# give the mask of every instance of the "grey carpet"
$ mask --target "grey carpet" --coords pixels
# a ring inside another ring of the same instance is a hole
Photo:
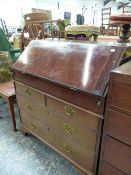
[[[46,145],[36,138],[32,136],[24,136],[20,131],[14,132],[12,128],[12,123],[10,118],[8,114],[7,105],[5,101],[4,102],[2,98],[0,98],[0,117],[1,115],[0,124],[0,175],[79,175],[79,174],[73,165],[72,165],[61,156]],[[17,121],[17,127],[19,130],[19,115],[17,105],[15,106],[15,110]]]

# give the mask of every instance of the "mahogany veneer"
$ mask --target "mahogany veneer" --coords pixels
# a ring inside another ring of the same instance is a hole
[[[103,136],[103,141],[102,146],[100,166],[99,175],[108,175],[109,172],[114,172],[110,174],[121,175],[130,175],[131,173],[131,61],[117,68],[111,72],[109,91],[107,101],[106,113],[104,129]],[[108,166],[107,168],[106,170],[106,166]]]
[[[70,42],[33,41],[32,41],[24,51],[13,66],[13,73],[16,90],[16,94],[21,116],[21,130],[24,132],[31,133],[40,139],[62,155],[76,166],[83,174],[94,175],[97,173],[98,159],[102,126],[103,120],[104,110],[106,99],[108,80],[110,71],[119,65],[119,64],[124,57],[127,49],[127,45],[106,46],[102,45]]]

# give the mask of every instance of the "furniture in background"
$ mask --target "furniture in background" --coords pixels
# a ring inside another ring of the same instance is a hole
[[[24,17],[25,22],[24,26],[31,25],[29,26],[33,25],[37,25],[41,26],[42,29],[41,32],[43,36],[43,38],[49,38],[49,37],[53,39],[55,37],[60,38],[58,39],[63,38],[64,38],[64,31],[66,26],[70,24],[70,20],[66,19],[62,20],[60,19],[56,20],[52,20],[48,19],[48,15],[45,13],[40,13],[37,12],[33,13],[25,14]]]
[[[13,61],[15,62],[18,57],[19,57],[21,53],[21,49],[19,48],[14,48],[10,43],[8,39],[5,35],[2,29],[0,27],[0,51],[8,51]]]
[[[101,34],[103,35],[107,35],[108,33],[108,32],[109,18],[111,14],[111,7],[106,7],[108,8],[102,8],[102,12],[101,25]]]
[[[18,60],[13,65],[13,74],[16,90],[16,96],[22,121],[21,124],[21,129],[23,133],[31,133],[55,150],[76,166],[81,173],[88,175],[96,175],[99,157],[100,140],[101,136],[103,119],[105,108],[107,88],[110,71],[119,65],[120,60],[124,58],[128,45],[124,44],[124,45],[118,43],[113,46],[81,43],[79,42],[73,42],[42,40],[33,40],[27,47]]]
[[[130,61],[112,71],[110,76],[110,80],[108,96],[107,101],[106,112],[104,125],[104,129],[102,142],[101,155],[99,175],[130,175],[131,173],[131,61]]]
[[[42,26],[39,24],[31,23],[27,23],[24,27],[22,31],[21,40],[21,45],[22,51],[24,50],[26,46],[30,43],[31,40],[42,39],[45,37],[44,34]]]
[[[109,26],[116,25],[122,25],[122,31],[120,36],[119,37],[118,42],[121,42],[126,43],[130,42],[129,36],[128,34],[130,29],[131,19],[131,15],[123,14],[119,15],[111,15],[110,18],[109,22]]]
[[[84,40],[90,40],[93,36],[93,40],[96,41],[98,36],[100,33],[100,28],[95,26],[85,25],[78,25],[72,26],[74,25],[70,25],[66,27],[65,28],[65,39],[69,39]]]
[[[31,23],[34,22],[34,24],[37,20],[39,22],[40,20],[40,22],[45,20],[49,20],[48,17],[49,16],[45,13],[33,12],[34,13],[30,13],[23,15],[24,21],[25,24],[31,22]]]
[[[0,18],[0,27],[3,31],[6,36],[8,36],[8,30],[6,25],[5,20],[4,20]]]
[[[102,17],[101,22],[102,20],[101,27],[101,34],[103,35],[107,35],[116,36],[120,34],[119,31],[120,26],[116,25],[117,24],[110,25],[110,21],[111,11],[111,7],[106,7],[108,8],[102,8]]]
[[[42,13],[46,14],[48,20],[52,20],[52,11],[51,10],[39,9],[37,8],[33,8],[31,9],[32,13]]]
[[[16,126],[15,113],[14,109],[15,97],[15,92],[14,83],[11,81],[8,82],[0,83],[0,96],[4,98],[6,100],[8,107],[9,112],[13,123],[13,127],[14,131],[17,131]]]

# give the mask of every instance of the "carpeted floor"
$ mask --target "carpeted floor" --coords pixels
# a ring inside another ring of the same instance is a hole
[[[10,117],[9,117],[6,103],[1,97],[0,99],[0,117],[1,115],[0,124],[0,175],[79,175],[79,174],[75,168],[67,161],[61,156],[40,141],[36,138],[32,136],[24,136],[20,131],[14,132],[12,129],[12,123]],[[19,130],[19,115],[17,105],[16,105],[15,109],[17,121],[17,127]]]

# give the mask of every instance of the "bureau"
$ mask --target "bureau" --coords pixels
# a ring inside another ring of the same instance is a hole
[[[111,73],[109,91],[108,95],[105,119],[102,148],[101,155],[101,161],[99,174],[102,175],[130,175],[131,173],[131,62],[129,62],[115,69]]]
[[[97,174],[101,136],[102,132],[103,120],[109,75],[110,71],[119,65],[124,58],[128,49],[127,45],[122,45],[112,46],[93,44],[69,42],[45,41],[32,41],[24,51],[12,67],[18,105],[20,110],[21,118],[21,131],[25,133],[30,133],[34,135],[59,153],[72,163],[82,174],[89,175],[93,175]]]

